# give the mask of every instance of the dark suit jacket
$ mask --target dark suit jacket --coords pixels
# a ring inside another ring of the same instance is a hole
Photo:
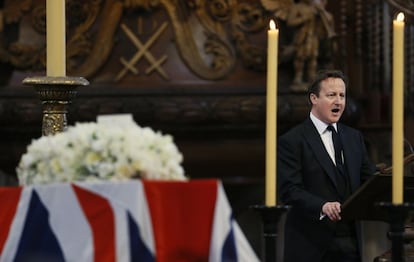
[[[327,152],[318,132],[312,121],[308,119],[279,138],[278,143],[278,153],[277,170],[279,201],[292,206],[286,217],[284,245],[285,245],[284,256],[286,262],[313,262],[320,261],[334,235],[336,223],[331,221],[326,217],[320,220],[320,214],[323,204],[328,201],[340,201],[335,176],[335,167]],[[351,193],[359,187],[362,181],[375,173],[375,167],[368,158],[362,134],[358,131],[345,125],[338,123],[338,129],[342,139],[344,159],[350,183]]]

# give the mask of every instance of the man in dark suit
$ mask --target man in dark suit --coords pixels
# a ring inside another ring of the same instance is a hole
[[[338,122],[345,108],[347,79],[340,71],[320,71],[308,91],[308,97],[312,107],[309,117],[302,123],[280,137],[278,141],[278,158],[277,167],[279,200],[292,207],[286,216],[284,262],[361,262],[360,244],[358,241],[360,233],[355,222],[341,221],[341,204],[359,187],[361,183],[375,172],[375,166],[369,160],[362,135],[359,131]]]

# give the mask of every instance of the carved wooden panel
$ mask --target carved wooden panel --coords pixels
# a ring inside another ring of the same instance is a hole
[[[267,29],[269,20],[275,18],[280,28],[278,130],[280,134],[308,116],[308,106],[305,92],[292,89],[298,70],[295,66],[296,52],[295,40],[303,25],[293,25],[287,16],[287,11],[304,12],[316,7],[295,1],[273,0],[217,0],[211,1],[157,0],[134,0],[130,1],[108,0],[67,0],[67,61],[68,75],[85,77],[91,82],[90,86],[81,88],[70,109],[68,122],[95,120],[97,114],[116,113],[132,113],[137,122],[172,134],[189,148],[195,160],[197,154],[207,156],[201,143],[211,141],[210,146],[231,139],[235,143],[227,146],[229,151],[221,162],[217,160],[217,169],[223,168],[223,174],[232,168],[231,162],[239,157],[242,166],[236,175],[256,177],[260,182],[264,173],[248,174],[246,163],[259,170],[263,169],[263,152],[252,160],[238,150],[230,150],[249,141],[256,152],[264,148],[264,137]],[[343,121],[365,129],[368,133],[389,128],[390,68],[390,30],[391,14],[395,8],[404,8],[411,22],[412,1],[398,0],[331,0],[319,11],[319,18],[307,16],[319,25],[313,29],[319,45],[316,69],[338,67],[350,76],[349,105]],[[3,23],[0,34],[0,131],[2,143],[0,152],[13,152],[0,155],[0,160],[10,171],[30,139],[40,135],[41,107],[34,91],[29,87],[22,87],[21,81],[28,76],[45,75],[45,13],[44,0],[4,0],[2,5]],[[410,116],[413,111],[413,28],[411,23],[406,32],[406,63],[407,111]],[[325,17],[332,23],[327,25],[320,17]],[[188,161],[188,166],[200,166]]]

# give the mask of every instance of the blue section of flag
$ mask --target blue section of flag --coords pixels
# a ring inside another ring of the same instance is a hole
[[[153,262],[156,260],[155,259],[151,253],[145,245],[140,236],[139,226],[135,223],[129,212],[128,213],[128,225],[129,229],[130,245],[130,251],[131,261],[134,262]]]
[[[224,262],[234,262],[238,261],[237,254],[235,239],[234,234],[233,226],[231,226],[231,228],[227,236],[223,245],[222,253],[221,257],[221,261]],[[232,224],[232,219],[233,221],[232,217],[230,220],[230,224]]]
[[[33,191],[31,197],[29,206],[22,234],[14,261],[47,262],[51,261],[55,262],[64,261],[64,258],[62,250],[59,245],[55,235],[50,227],[49,221],[49,213],[41,201],[37,193]]]

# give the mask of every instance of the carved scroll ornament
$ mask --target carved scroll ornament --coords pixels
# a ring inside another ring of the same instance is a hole
[[[182,60],[191,71],[201,78],[211,80],[220,79],[228,75],[233,69],[239,56],[246,67],[255,70],[263,70],[265,63],[265,48],[256,46],[249,42],[248,33],[263,30],[267,25],[265,11],[258,3],[238,3],[242,0],[127,0],[66,0],[67,21],[67,62],[68,74],[92,78],[107,62],[115,46],[116,34],[122,32],[120,24],[122,17],[145,13],[166,12],[171,24],[168,30],[173,30],[176,48]],[[0,44],[0,61],[9,63],[19,70],[43,70],[45,66],[45,10],[44,1],[28,0],[18,1],[6,0],[3,9],[5,28],[2,35],[10,35],[7,27],[11,28],[17,24],[21,35],[28,32],[39,35],[34,40],[18,34],[16,39],[7,39],[6,43]],[[203,36],[200,40],[200,34],[195,34],[194,30],[200,30]]]

